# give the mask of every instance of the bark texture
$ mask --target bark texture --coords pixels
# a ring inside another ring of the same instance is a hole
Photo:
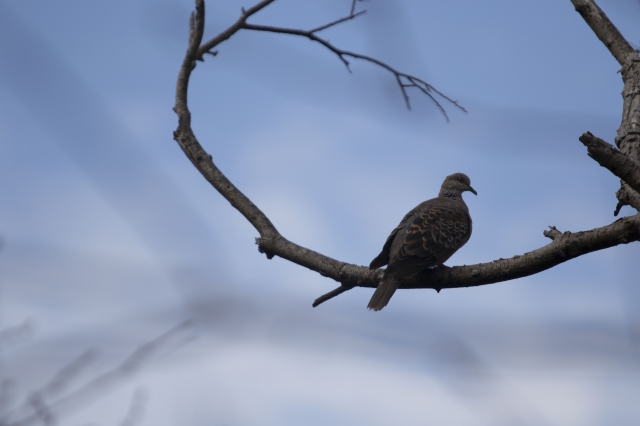
[[[614,212],[616,216],[624,205],[629,205],[638,210],[640,206],[638,202],[640,195],[640,136],[640,59],[638,54],[593,0],[572,0],[576,10],[583,18],[615,58],[621,67],[620,71],[624,85],[622,95],[623,99],[622,118],[615,142],[621,155],[611,150],[605,149],[602,143],[606,143],[599,138],[596,142],[590,133],[585,134],[580,140],[588,147],[590,156],[617,176],[621,178],[621,189],[617,192],[618,204]],[[598,144],[602,148],[595,148]],[[587,141],[582,139],[586,137]]]

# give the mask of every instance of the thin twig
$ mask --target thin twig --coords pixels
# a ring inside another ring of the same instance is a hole
[[[242,10],[240,18],[232,25],[212,39],[200,46],[197,52],[197,60],[202,61],[204,54],[209,53],[213,48],[229,38],[242,28],[243,25],[249,17],[263,9],[276,0],[264,0],[246,10]],[[204,9],[201,16],[204,21]]]
[[[359,0],[352,0],[351,8],[350,11],[350,15],[354,15],[356,4],[356,2]]]
[[[120,426],[135,426],[141,423],[144,416],[144,413],[148,397],[147,392],[143,388],[139,387],[135,389],[135,390],[132,396],[129,408]]]
[[[311,33],[316,33],[334,26],[341,23],[355,18],[367,12],[365,11],[367,10],[363,10],[359,12],[354,14],[352,10],[352,12],[349,16],[341,18],[327,24],[320,26],[309,31]]]
[[[319,297],[313,302],[312,307],[316,307],[321,304],[347,291],[352,289],[354,287],[340,286],[335,289]]]
[[[35,414],[11,422],[11,426],[30,426],[45,420],[51,422],[86,404],[100,396],[123,380],[130,377],[136,373],[144,366],[163,351],[172,349],[186,342],[185,331],[191,327],[191,321],[184,321],[175,327],[139,347],[118,366],[98,376],[81,386],[61,397],[51,404],[46,405],[40,392],[35,392],[26,402],[34,409]],[[18,416],[22,411],[19,406],[6,416]]]
[[[351,73],[350,64],[346,58],[348,57],[361,60],[372,63],[390,72],[394,75],[399,86],[408,109],[411,109],[410,99],[407,92],[407,88],[414,87],[418,89],[432,100],[447,120],[449,120],[447,113],[441,103],[435,98],[434,93],[443,99],[449,102],[462,111],[467,112],[465,108],[458,104],[458,102],[450,98],[425,81],[417,77],[397,70],[386,63],[370,56],[349,51],[338,48],[326,40],[319,37],[312,31],[303,30],[245,23],[241,28],[248,30],[293,35],[305,37],[322,45],[332,52],[337,55]]]
[[[29,404],[33,409],[36,415],[42,422],[46,426],[56,426],[57,422],[55,417],[53,413],[42,397],[39,393],[35,392],[30,396],[28,400]]]
[[[420,78],[397,70],[386,63],[372,57],[338,48],[328,41],[317,36],[316,33],[357,17],[365,13],[366,11],[355,12],[356,0],[353,0],[349,16],[341,18],[310,30],[304,30],[246,23],[247,19],[269,5],[276,0],[264,0],[250,8],[242,11],[241,15],[236,22],[210,40],[198,47],[194,60],[203,62],[205,54],[217,55],[217,51],[212,50],[221,43],[228,39],[241,29],[292,35],[304,37],[323,45],[337,56],[351,73],[350,65],[347,57],[361,60],[372,63],[392,73],[395,77],[406,105],[409,110],[411,109],[410,99],[407,92],[408,88],[415,87],[432,100],[447,121],[450,121],[445,109],[436,96],[452,104],[462,111],[467,112],[465,108]],[[195,18],[204,21],[204,3],[200,0],[197,3],[196,10],[202,9],[203,13],[197,13]]]
[[[15,344],[23,341],[27,339],[33,335],[35,327],[33,319],[28,319],[19,324],[19,325],[7,328],[0,331],[0,351],[4,351]]]
[[[56,373],[49,382],[45,384],[40,392],[50,398],[55,396],[67,390],[67,389],[71,384],[89,364],[89,363],[93,361],[96,355],[94,351],[87,351]]]

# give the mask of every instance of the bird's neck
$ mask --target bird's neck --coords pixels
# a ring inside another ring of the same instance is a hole
[[[461,200],[462,199],[461,194],[453,190],[448,190],[442,189],[439,194],[439,197],[442,197],[451,199],[455,200],[459,199]]]

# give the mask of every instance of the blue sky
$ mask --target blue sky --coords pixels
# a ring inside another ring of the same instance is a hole
[[[36,329],[32,336],[2,351],[0,373],[15,380],[19,399],[38,388],[66,363],[91,348],[99,355],[78,379],[78,385],[116,365],[137,347],[187,319],[194,320],[182,342],[168,344],[142,371],[104,390],[91,405],[80,403],[64,413],[64,424],[117,424],[123,419],[135,388],[142,387],[148,394],[144,424],[243,425],[399,424],[500,425],[636,425],[640,419],[636,405],[640,395],[638,245],[631,245],[591,254],[529,278],[473,289],[400,291],[386,310],[375,314],[364,309],[372,290],[357,288],[313,310],[310,303],[336,283],[281,259],[267,260],[255,250],[256,231],[203,180],[172,140],[175,81],[186,46],[190,0],[129,1],[0,2],[0,232],[4,243],[0,256],[0,325],[8,328],[29,319]],[[424,79],[468,108],[466,115],[447,105],[449,124],[429,100],[412,93],[413,111],[407,111],[393,77],[369,64],[354,60],[350,74],[335,56],[306,40],[270,34],[239,33],[219,47],[219,54],[196,67],[189,91],[196,135],[223,172],[268,215],[283,235],[301,245],[345,261],[367,265],[406,211],[436,194],[444,176],[459,171],[469,174],[479,196],[465,196],[475,223],[471,241],[450,259],[448,265],[471,264],[521,254],[548,243],[541,232],[549,225],[575,232],[612,223],[617,180],[588,157],[577,137],[587,130],[611,142],[620,123],[622,85],[616,62],[568,2],[369,0],[363,17],[325,33],[335,45],[373,56]],[[349,1],[296,2],[279,0],[251,20],[255,23],[311,28],[347,14]],[[640,46],[640,3],[630,0],[598,3],[632,44]],[[207,2],[206,39],[231,24],[247,2]]]

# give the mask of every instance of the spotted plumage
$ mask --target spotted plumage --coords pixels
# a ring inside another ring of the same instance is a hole
[[[368,308],[377,311],[387,305],[390,299],[404,277],[412,275],[428,268],[441,265],[469,240],[472,230],[472,222],[467,205],[462,198],[462,192],[469,191],[478,194],[470,185],[470,180],[465,174],[457,173],[447,177],[443,183],[438,197],[424,202],[410,211],[390,234],[381,252],[370,264],[370,270],[387,265],[384,275],[369,303]]]

